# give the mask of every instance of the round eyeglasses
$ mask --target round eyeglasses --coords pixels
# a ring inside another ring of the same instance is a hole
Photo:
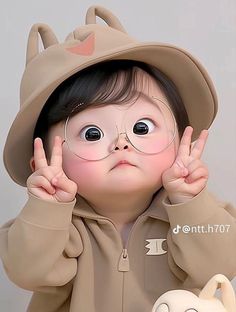
[[[146,154],[156,154],[160,153],[168,147],[173,141],[175,137],[177,128],[174,116],[168,105],[162,100],[154,96],[145,99],[143,103],[135,103],[129,106],[122,120],[122,126],[124,126],[124,132],[120,132],[118,126],[114,122],[116,116],[108,118],[96,118],[89,119],[89,114],[86,120],[79,115],[84,111],[75,115],[71,116],[73,112],[69,115],[65,122],[64,129],[64,139],[70,151],[80,158],[87,160],[101,160],[107,157],[115,151],[121,135],[125,135],[125,140],[139,152]]]

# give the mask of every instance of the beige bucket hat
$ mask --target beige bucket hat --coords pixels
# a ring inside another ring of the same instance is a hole
[[[85,25],[77,28],[67,36],[63,43],[59,43],[56,36],[48,25],[40,23],[33,25],[29,33],[26,57],[26,65],[21,82],[20,91],[20,109],[9,131],[6,141],[3,154],[4,164],[11,178],[20,185],[26,186],[26,181],[31,172],[29,161],[33,154],[32,146],[34,129],[39,115],[47,99],[60,83],[75,73],[93,64],[107,60],[125,59],[142,61],[155,66],[169,77],[177,87],[186,108],[191,125],[194,129],[193,140],[197,138],[201,130],[209,128],[217,112],[217,99],[215,89],[207,72],[203,67],[191,54],[180,48],[166,44],[154,42],[139,42],[128,35],[118,19],[108,10],[99,6],[92,6],[87,10]],[[44,47],[43,51],[39,51],[39,33]],[[107,23],[99,24],[95,21],[97,16]]]

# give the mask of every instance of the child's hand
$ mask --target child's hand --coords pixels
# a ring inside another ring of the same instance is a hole
[[[203,130],[192,148],[191,147],[191,139],[193,128],[188,125],[185,130],[181,139],[176,159],[172,167],[168,169],[163,173],[162,178],[163,187],[164,187],[172,204],[184,203],[198,194],[206,185],[208,178],[208,170],[205,164],[200,160],[208,135],[208,130]]]
[[[36,138],[34,142],[34,156],[35,170],[33,174],[28,177],[27,182],[27,187],[30,192],[31,193],[42,199],[61,202],[68,202],[73,201],[77,192],[77,187],[76,183],[69,179],[65,174],[62,168],[62,138],[56,135],[55,139],[51,157],[50,164],[48,165],[44,150],[42,141],[40,138]]]

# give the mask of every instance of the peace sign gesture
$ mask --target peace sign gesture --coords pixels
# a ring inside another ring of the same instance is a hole
[[[209,175],[208,170],[205,164],[200,159],[204,149],[207,140],[208,134],[208,130],[202,130],[199,137],[191,149],[191,139],[193,128],[189,126],[185,130],[182,137],[180,142],[178,152],[175,161],[172,166],[163,173],[162,178],[163,186],[166,190],[169,198],[172,204],[182,203],[187,201],[197,195],[206,185]]]
[[[77,191],[77,187],[76,183],[72,181],[67,177],[62,168],[62,140],[60,136],[56,136],[54,140],[54,144],[51,155],[50,164],[48,164],[43,146],[42,140],[40,138],[36,138],[34,142],[34,158],[35,170],[33,174],[31,174],[27,180],[27,187],[29,192],[40,198],[47,200],[62,202],[68,202],[72,201],[75,197]]]

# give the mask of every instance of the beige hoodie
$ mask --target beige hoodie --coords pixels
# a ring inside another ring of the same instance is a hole
[[[16,218],[3,225],[0,231],[0,255],[8,277],[18,286],[34,292],[27,312],[150,312],[154,303],[159,296],[170,289],[187,289],[197,293],[214,274],[221,273],[232,279],[236,272],[236,211],[230,204],[222,203],[205,189],[187,203],[175,205],[170,204],[163,188],[156,195],[148,209],[137,219],[130,233],[126,246],[123,246],[121,237],[111,220],[95,213],[84,198],[79,196],[72,203],[55,203],[41,200],[30,193],[27,203]],[[193,233],[183,233],[192,228]]]

